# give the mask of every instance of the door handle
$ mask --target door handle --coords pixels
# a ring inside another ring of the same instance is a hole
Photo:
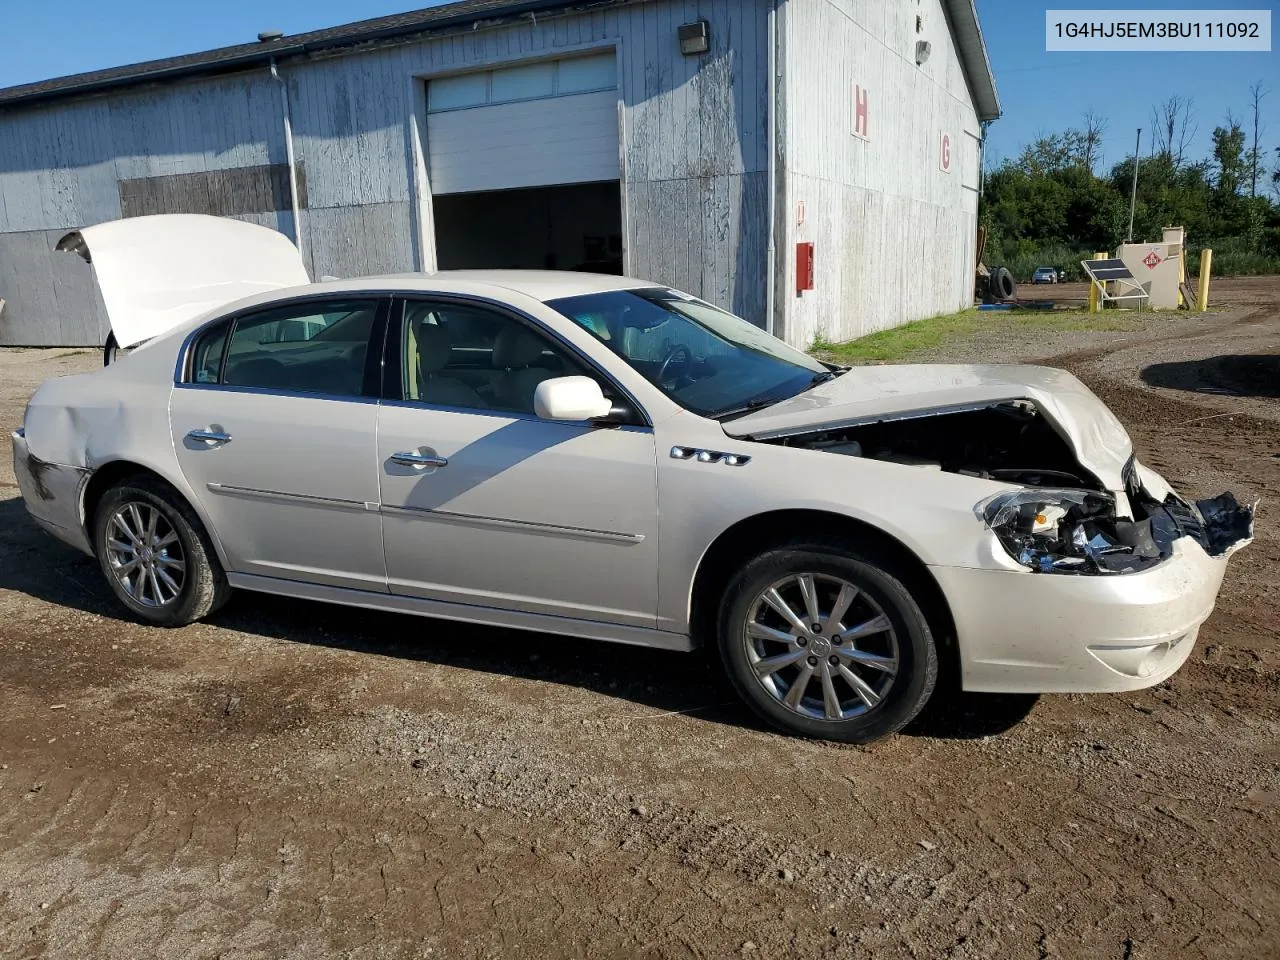
[[[193,429],[185,436],[189,439],[197,441],[201,441],[211,446],[230,442],[232,439],[231,435],[221,431],[200,429]]]
[[[447,466],[449,462],[447,458],[433,454],[422,454],[415,452],[405,451],[393,453],[390,457],[391,462],[406,466],[421,467],[434,467],[438,468]]]

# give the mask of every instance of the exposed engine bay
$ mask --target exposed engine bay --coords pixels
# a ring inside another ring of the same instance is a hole
[[[1177,539],[1190,536],[1211,556],[1225,555],[1252,540],[1254,508],[1240,505],[1230,493],[1192,504],[1170,493],[1160,502],[1143,487],[1132,459],[1125,475],[1129,517],[1117,516],[1116,497],[1080,465],[1071,447],[1031,400],[1004,401],[974,409],[917,413],[908,417],[855,424],[831,430],[787,436],[770,442],[994,480],[1028,489],[1003,492],[977,506],[980,515],[1015,561],[1037,573],[1116,574],[1142,571],[1170,557]]]
[[[1079,465],[1070,447],[1030,400],[1016,400],[955,412],[922,413],[911,417],[858,424],[837,430],[779,438],[778,443],[891,462],[1032,486],[1073,487],[1102,490],[1101,484]]]

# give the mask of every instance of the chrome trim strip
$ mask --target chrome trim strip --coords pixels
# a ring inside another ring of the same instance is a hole
[[[244,498],[305,504],[343,510],[367,511],[369,506],[366,502],[314,496],[310,495],[261,490],[217,483],[212,481],[205,484],[212,493]]]
[[[379,404],[379,398],[375,397],[303,392],[295,390],[287,390],[226,384],[198,383],[174,383],[174,389],[197,390],[270,396],[289,397],[293,398],[368,404]]]
[[[302,582],[250,574],[228,572],[227,579],[232,587],[301,599],[335,603],[362,608],[410,614],[496,627],[543,632],[685,652],[695,649],[689,636],[651,628],[489,607]]]
[[[545,419],[529,413],[516,411],[466,407],[438,404],[431,404],[413,400],[394,400],[384,399],[380,402],[383,406],[419,410],[425,413],[444,413],[479,416],[492,418],[560,425],[567,428],[580,429],[586,428],[596,430],[602,428],[592,425],[590,421],[566,421]],[[632,424],[610,425],[609,430],[650,433],[654,431],[651,426]]]
[[[382,514],[422,520],[434,520],[476,526],[513,530],[529,533],[634,545],[645,541],[645,535],[613,532],[471,515],[439,510],[388,505],[384,504],[381,508]]]

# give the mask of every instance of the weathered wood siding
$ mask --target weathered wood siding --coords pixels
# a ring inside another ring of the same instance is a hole
[[[53,252],[54,244],[68,229],[121,217],[120,183],[261,166],[285,162],[279,90],[266,73],[135,90],[122,95],[0,111],[0,297],[8,301],[0,317],[0,344],[49,345],[98,345],[104,341],[109,326],[88,266],[77,257]],[[238,217],[291,232],[291,216],[261,209]]]
[[[978,123],[967,84],[940,0],[888,4],[878,0],[789,0],[784,12],[786,137],[784,223],[779,285],[786,339],[797,346],[809,345],[819,335],[838,341],[967,306],[972,302],[978,178]],[[815,243],[815,289],[796,295],[794,245],[804,240]],[[854,136],[854,84],[868,91],[869,140]],[[940,168],[942,132],[950,133],[952,157],[950,174]],[[931,56],[921,67],[915,64],[915,43],[922,38],[932,44]],[[923,31],[917,34],[916,17],[923,16]]]
[[[424,78],[512,61],[615,46],[619,56],[619,107],[628,265],[633,273],[681,287],[763,323],[766,257],[766,5],[755,0],[657,0],[473,31],[278,65],[289,87],[296,154],[306,170],[306,204],[301,213],[301,246],[313,275],[345,276],[416,269],[433,261],[429,203],[420,200],[414,157],[425,153]],[[88,99],[0,111],[0,297],[9,302],[0,316],[0,344],[98,344],[106,334],[105,322],[85,263],[51,249],[65,230],[122,216],[119,181],[285,163],[280,87],[264,69],[249,73],[149,87]],[[713,49],[703,58],[680,55],[675,28],[698,18],[709,20]],[[294,234],[288,209],[247,213],[241,217]]]

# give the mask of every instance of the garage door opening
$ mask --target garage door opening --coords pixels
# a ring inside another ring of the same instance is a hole
[[[622,274],[623,262],[620,185],[617,181],[453,194],[433,197],[438,268],[442,269],[555,269]]]
[[[434,215],[436,258],[439,268],[569,269],[621,274],[623,260],[618,121],[617,55],[613,49],[576,56],[499,66],[488,70],[429,79],[427,86],[427,157]]]

